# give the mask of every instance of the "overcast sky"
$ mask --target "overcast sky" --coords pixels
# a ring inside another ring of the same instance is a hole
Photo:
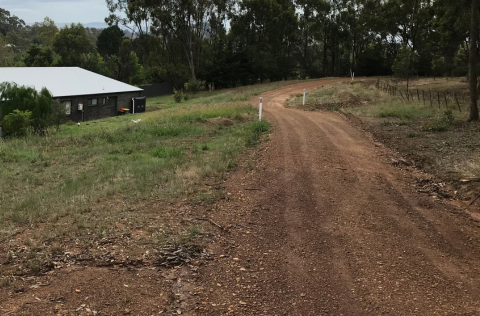
[[[104,22],[105,17],[109,14],[105,0],[0,0],[0,7],[5,9],[13,15],[15,15],[22,19],[27,23],[41,22],[47,15],[57,23],[77,23]]]

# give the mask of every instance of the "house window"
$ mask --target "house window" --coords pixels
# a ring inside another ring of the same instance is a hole
[[[108,99],[109,98],[105,97],[103,98],[102,99],[102,104],[107,104],[108,100]]]
[[[90,106],[94,106],[98,104],[98,99],[94,98],[95,99],[89,99],[88,101],[88,105]]]
[[[65,108],[65,114],[67,115],[71,115],[71,101],[66,101],[64,102]]]

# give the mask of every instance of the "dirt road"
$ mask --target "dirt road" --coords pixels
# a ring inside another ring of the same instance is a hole
[[[200,280],[206,288],[200,288],[198,312],[203,315],[288,315],[292,316],[325,315],[480,315],[480,226],[462,211],[415,190],[412,174],[389,164],[389,151],[360,130],[352,126],[341,114],[333,112],[307,112],[284,108],[284,101],[290,96],[333,81],[317,81],[288,87],[263,94],[265,117],[274,126],[270,139],[260,147],[256,167],[235,173],[226,183],[228,198],[206,214],[219,223],[233,225],[231,232],[222,234],[211,248],[220,258],[202,269]]]

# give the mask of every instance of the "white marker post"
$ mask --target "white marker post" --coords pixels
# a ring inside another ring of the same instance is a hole
[[[263,99],[264,98],[260,97],[259,110],[259,121],[261,121],[262,117],[262,107]]]
[[[304,89],[303,96],[303,105],[305,105],[305,97],[306,89]]]

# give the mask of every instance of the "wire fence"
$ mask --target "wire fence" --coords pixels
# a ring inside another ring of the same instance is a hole
[[[399,98],[401,101],[411,103],[423,103],[423,105],[433,107],[438,107],[439,110],[443,108],[447,110],[456,110],[462,113],[464,109],[468,109],[469,105],[469,94],[461,90],[448,90],[438,91],[426,90],[415,88],[405,89],[407,88],[397,85],[393,85],[388,82],[377,80],[376,84],[376,88],[385,93],[395,98]]]

